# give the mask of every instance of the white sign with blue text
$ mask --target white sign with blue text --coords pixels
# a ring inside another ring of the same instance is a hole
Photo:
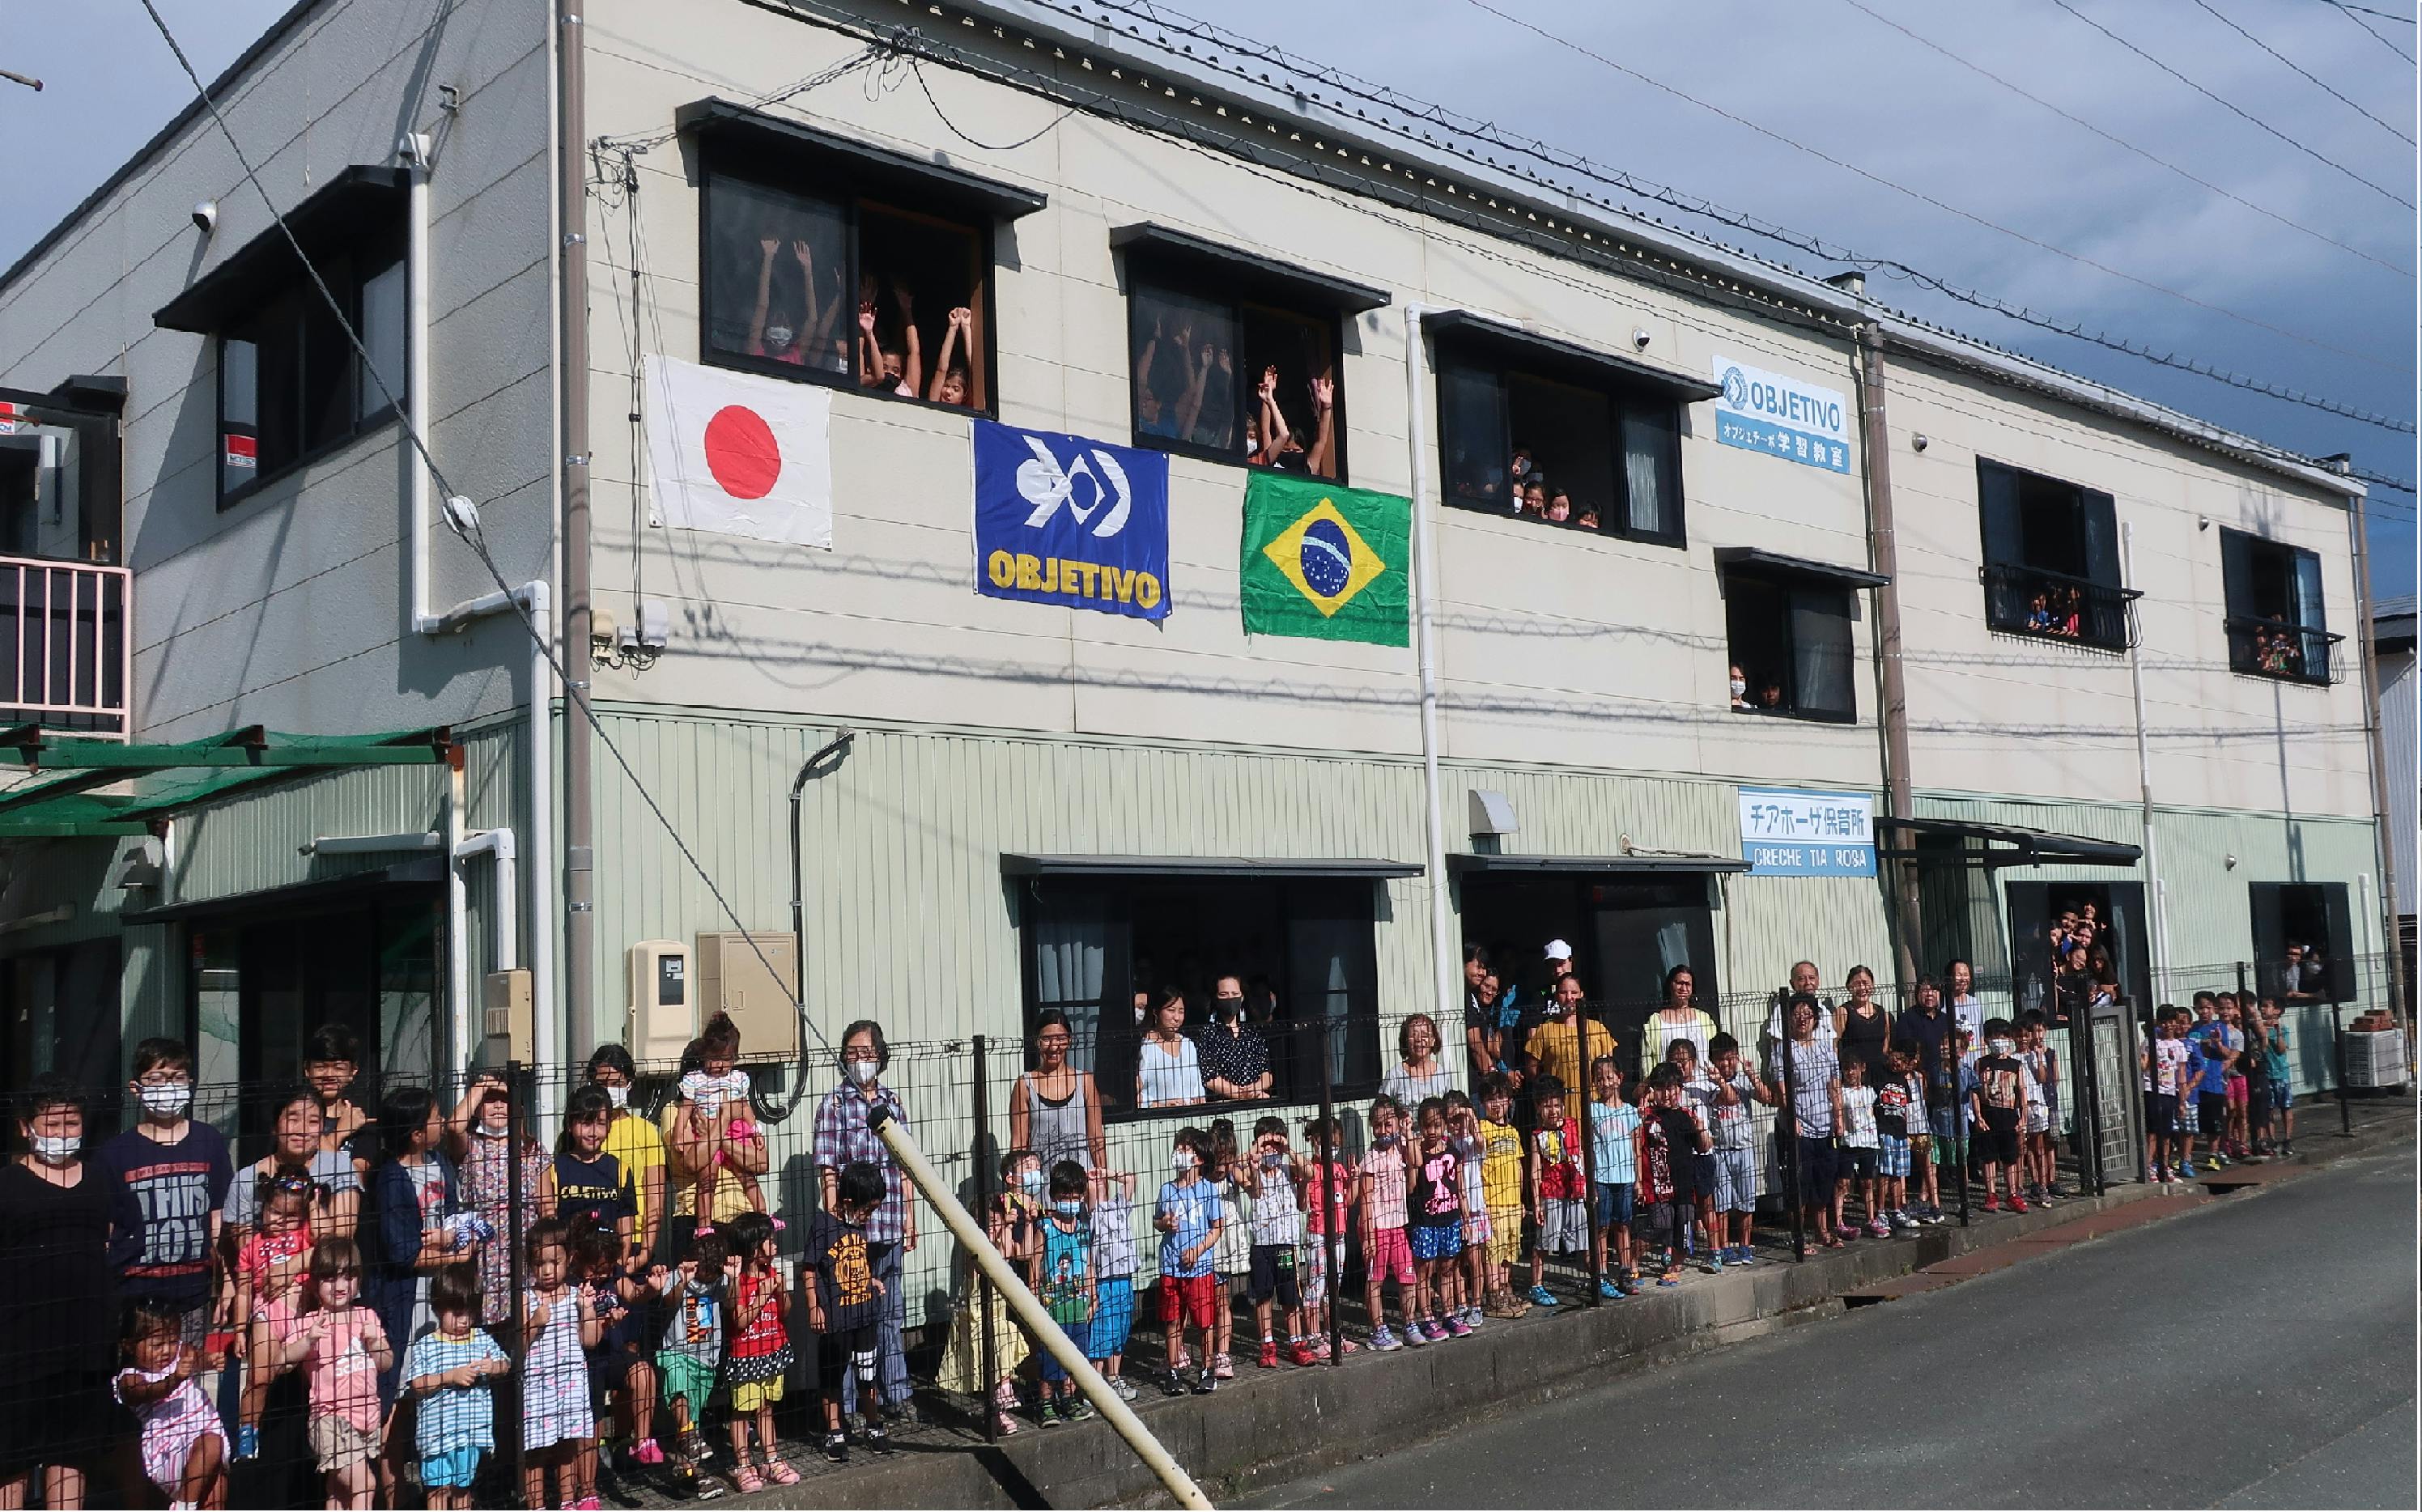
[[[1718,354],[1713,361],[1713,374],[1722,390],[1715,400],[1718,440],[1722,444],[1755,450],[1799,464],[1847,474],[1849,470],[1849,408],[1844,393],[1742,364]]]
[[[1744,788],[1738,794],[1743,855],[1754,876],[1875,876],[1874,796],[1865,794]]]

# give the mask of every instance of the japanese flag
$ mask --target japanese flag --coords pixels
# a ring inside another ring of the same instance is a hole
[[[830,550],[833,543],[828,439],[830,393],[822,387],[716,369],[652,354],[644,360],[648,397],[645,432],[655,507],[668,526]]]

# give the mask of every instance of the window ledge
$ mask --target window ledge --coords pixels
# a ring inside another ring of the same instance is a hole
[[[2307,687],[2323,688],[2333,685],[2335,680],[2327,676],[2318,677],[2304,673],[2268,671],[2250,669],[2231,668],[2233,676],[2272,684],[2284,684]]]
[[[1847,714],[1778,708],[1770,709],[1753,706],[1732,706],[1727,712],[1756,717],[1808,723],[1820,723],[1852,727],[1858,722],[1855,713]]]
[[[2115,644],[2049,632],[2028,630],[2022,627],[1993,623],[1989,621],[1986,626],[1995,638],[2020,641],[2032,645],[2049,645],[2068,648],[2079,652],[2112,656],[2124,656],[2129,649],[2125,643]]]
[[[1129,446],[1140,450],[1155,451],[1173,458],[1182,458],[1222,468],[1238,468],[1250,473],[1266,474],[1342,488],[1354,486],[1348,480],[1246,461],[1240,456],[1219,449],[1131,432]]]
[[[399,410],[390,404],[363,420],[345,435],[327,442],[281,465],[260,475],[234,489],[220,493],[216,509],[222,513],[249,500],[272,487],[401,422]]]
[[[854,394],[890,404],[907,405],[952,415],[998,418],[997,406],[979,409],[964,404],[952,404],[920,396],[903,396],[890,389],[857,383],[852,375],[799,365],[706,349],[701,349],[700,365],[808,386],[830,388],[841,394]]]
[[[1491,518],[1530,530],[1545,532],[1567,532],[1602,543],[1646,545],[1669,549],[1688,550],[1688,539],[1684,537],[1634,533],[1604,528],[1593,528],[1571,522],[1556,522],[1523,517],[1497,505],[1441,496],[1440,504],[1447,509]]]

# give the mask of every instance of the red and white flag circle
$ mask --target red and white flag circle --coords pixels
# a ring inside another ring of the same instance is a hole
[[[669,527],[828,549],[833,545],[829,442],[830,392],[824,387],[716,369],[652,354],[645,358],[648,404],[644,425],[656,509]]]

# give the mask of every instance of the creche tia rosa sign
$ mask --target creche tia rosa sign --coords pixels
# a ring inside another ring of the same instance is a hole
[[[1802,876],[1874,876],[1876,870],[1873,795],[1868,794],[1743,788],[1738,793],[1743,856],[1753,875]]]
[[[1722,444],[1764,452],[1794,463],[1846,474],[1849,471],[1849,405],[1844,393],[1741,363],[1719,354],[1713,360],[1712,372],[1722,392],[1716,397],[1717,438]]]

